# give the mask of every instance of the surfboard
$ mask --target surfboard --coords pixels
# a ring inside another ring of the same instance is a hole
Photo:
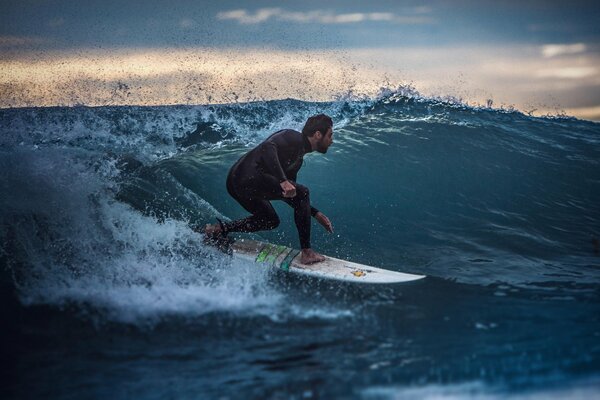
[[[254,262],[262,266],[279,268],[292,273],[339,281],[360,283],[387,284],[407,282],[421,279],[426,276],[393,271],[374,267],[326,256],[326,260],[315,264],[307,265],[300,263],[300,251],[289,247],[247,239],[237,239],[230,247],[231,252],[234,257]]]

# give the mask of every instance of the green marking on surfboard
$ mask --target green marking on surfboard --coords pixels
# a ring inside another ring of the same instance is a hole
[[[274,246],[270,254],[264,261],[268,263],[274,265],[275,261],[279,256],[286,248],[286,246],[278,245]]]
[[[258,255],[256,259],[256,262],[264,262],[266,257],[268,256],[270,252],[274,247],[274,246],[270,244],[266,244],[261,250]]]
[[[280,268],[284,270],[289,271],[289,266],[293,260],[300,252],[299,250],[293,249],[287,254],[287,255],[280,265]]]
[[[293,252],[295,250],[292,248],[286,247],[286,249],[279,255],[284,254],[286,254],[285,255],[282,260],[282,263],[289,255],[289,254]],[[276,266],[275,262],[273,265],[274,266]]]

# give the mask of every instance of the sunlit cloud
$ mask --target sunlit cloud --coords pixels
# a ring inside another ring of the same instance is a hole
[[[542,46],[541,50],[544,57],[548,58],[565,55],[569,55],[581,53],[586,52],[586,47],[584,43],[580,43],[566,45],[564,44],[549,44]]]
[[[484,105],[491,99],[495,107],[512,107],[538,115],[562,113],[565,109],[573,115],[585,118],[595,115],[594,91],[600,86],[600,58],[594,53],[544,59],[537,46],[508,46],[502,47],[472,46],[435,48],[425,47],[361,48],[344,50],[283,50],[247,48],[134,49],[106,50],[94,49],[82,50],[75,54],[65,51],[19,53],[0,60],[0,107],[71,105],[147,105],[223,103],[292,98],[314,101],[322,101],[349,94],[376,96],[380,88],[411,84],[424,96],[459,98],[470,105]]]
[[[587,107],[569,108],[564,111],[569,115],[573,115],[577,116],[581,118],[592,120],[600,120],[600,105],[596,105],[598,106]]]
[[[259,10],[253,14],[249,14],[246,10],[242,9],[234,10],[223,12],[219,12],[217,15],[217,19],[222,20],[235,20],[243,24],[256,24],[264,22],[268,20],[272,17],[279,14],[281,11],[281,9],[275,8],[264,8]]]
[[[236,21],[241,24],[257,24],[266,22],[272,20],[301,23],[343,24],[365,22],[391,22],[405,24],[425,24],[435,22],[433,18],[421,15],[399,15],[388,12],[350,13],[337,14],[330,11],[318,10],[308,11],[304,12],[290,11],[279,8],[262,8],[253,13],[243,9],[239,9],[222,12],[217,13],[217,19],[222,20],[231,20]],[[426,7],[419,7],[412,10],[417,14],[424,14],[429,13],[430,9]]]
[[[347,90],[351,83],[359,80],[358,71],[353,71],[351,66],[344,66],[340,55],[334,52],[304,51],[280,51],[256,49],[238,49],[218,50],[207,48],[187,50],[183,49],[129,50],[82,50],[75,55],[67,52],[46,53],[44,58],[36,54],[29,57],[23,56],[10,60],[0,60],[0,107],[40,106],[84,104],[89,105],[124,105],[131,104],[148,105],[225,103],[293,97],[316,101],[329,98],[334,94]],[[365,74],[361,79],[363,84],[357,87],[361,92],[374,87],[383,80],[374,74]]]
[[[597,69],[593,67],[566,67],[568,68],[563,68],[545,69],[538,71],[536,75],[541,78],[553,78],[574,79],[578,79],[595,76],[597,73]]]

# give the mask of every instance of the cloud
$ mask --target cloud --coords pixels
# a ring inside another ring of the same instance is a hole
[[[67,51],[18,51],[0,58],[0,107],[44,106],[82,104],[93,105],[122,104],[158,105],[169,104],[198,104],[295,98],[311,101],[324,101],[349,91],[361,95],[375,96],[382,85],[390,87],[409,82],[425,96],[461,98],[471,104],[486,104],[487,99],[493,99],[494,105],[512,107],[539,115],[559,113],[563,110],[580,118],[600,119],[597,91],[600,86],[600,55],[593,52],[569,57],[542,58],[538,46],[465,46],[459,47],[434,47],[358,48],[340,52],[336,50],[281,50],[250,48],[226,48],[87,49],[74,53]],[[114,94],[123,84],[128,87],[127,95],[116,99]]]
[[[574,44],[567,44],[569,45],[561,44],[549,44],[542,46],[541,50],[542,54],[545,58],[549,58],[564,55],[576,54],[581,53],[586,51],[586,46],[582,43],[578,43]]]
[[[541,78],[553,78],[574,79],[578,79],[590,77],[596,75],[597,70],[593,67],[566,67],[560,68],[546,69],[538,71],[537,76]]]
[[[588,107],[572,108],[566,109],[565,112],[569,115],[574,115],[580,118],[593,120],[600,121],[600,104],[595,106]]]
[[[272,17],[279,14],[283,11],[278,8],[265,8],[258,10],[255,14],[251,15],[244,9],[233,10],[225,12],[219,12],[217,15],[217,19],[222,20],[236,20],[242,24],[256,24],[261,23],[266,21]]]
[[[189,29],[194,27],[195,25],[195,21],[189,18],[184,18],[180,20],[178,24],[180,28],[185,29]]]
[[[0,47],[18,47],[34,45],[48,43],[48,40],[43,38],[27,36],[0,36]]]
[[[353,13],[336,14],[330,11],[318,10],[303,12],[288,11],[280,8],[262,8],[253,13],[243,9],[239,9],[222,12],[217,13],[217,19],[222,20],[231,20],[236,21],[241,24],[257,24],[272,20],[301,23],[343,24],[369,21],[378,22],[390,22],[406,24],[424,24],[436,22],[431,17],[420,15],[416,15],[402,16],[387,12]],[[424,14],[430,11],[426,8],[418,8],[413,11],[419,14]]]

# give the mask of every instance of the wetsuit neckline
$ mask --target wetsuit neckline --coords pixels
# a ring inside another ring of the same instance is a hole
[[[302,136],[304,144],[304,151],[305,153],[309,153],[313,151],[312,148],[311,144],[307,136],[303,135]]]

